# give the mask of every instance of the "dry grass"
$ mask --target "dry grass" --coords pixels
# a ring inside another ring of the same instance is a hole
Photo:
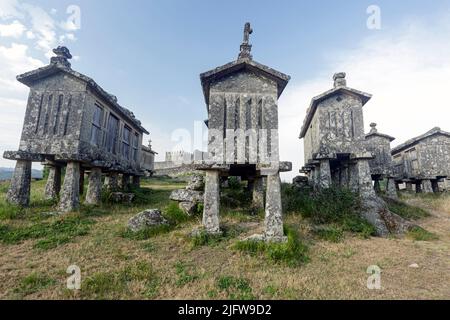
[[[96,222],[86,235],[78,236],[52,249],[44,250],[35,248],[36,239],[29,239],[16,244],[0,243],[0,298],[35,299],[253,299],[448,299],[450,295],[450,216],[449,197],[430,201],[419,197],[409,197],[406,202],[430,208],[431,216],[417,222],[421,226],[436,234],[440,238],[432,241],[414,241],[405,237],[388,239],[373,238],[366,240],[348,235],[339,243],[326,242],[317,238],[311,230],[309,222],[296,215],[286,216],[286,224],[300,234],[301,241],[308,245],[310,262],[295,268],[282,264],[275,264],[260,256],[253,256],[233,250],[233,246],[238,240],[261,230],[261,222],[242,222],[238,215],[230,214],[222,217],[222,222],[230,230],[235,230],[232,236],[215,243],[211,246],[193,246],[187,234],[200,223],[199,218],[185,222],[168,233],[158,235],[147,240],[139,241],[121,237],[120,233],[129,218],[144,208],[155,207],[166,207],[169,190],[180,187],[181,183],[172,184],[152,182],[154,199],[148,203],[130,206],[100,207],[90,211],[79,213]],[[66,290],[67,266],[77,264],[82,271],[82,289],[78,292]],[[370,264],[382,267],[382,290],[374,291],[366,288],[367,268]],[[1,220],[0,225],[18,227],[36,223],[32,220],[42,211],[47,211],[52,208],[37,206],[30,210],[26,218]],[[43,182],[33,183],[33,203],[39,203]],[[412,263],[417,263],[419,268],[408,268]],[[4,198],[4,193],[0,191],[0,203]]]

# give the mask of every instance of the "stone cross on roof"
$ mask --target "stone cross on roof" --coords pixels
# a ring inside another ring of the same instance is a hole
[[[375,123],[371,123],[370,126],[371,127],[370,134],[377,133],[378,131],[376,127],[378,125]]]
[[[51,59],[51,63],[54,64],[58,63],[70,68],[71,66],[70,62],[67,60],[72,59],[72,56],[68,48],[64,46],[58,46],[57,48],[53,49],[53,51],[56,55],[56,57],[52,57]]]
[[[345,87],[346,85],[346,73],[344,72],[340,72],[335,74],[334,74],[333,78],[334,82],[334,87]]]
[[[252,59],[251,51],[252,45],[249,44],[249,38],[253,31],[249,22],[248,21],[245,25],[244,30],[243,42],[240,47],[240,52],[238,58],[238,60],[243,59]]]

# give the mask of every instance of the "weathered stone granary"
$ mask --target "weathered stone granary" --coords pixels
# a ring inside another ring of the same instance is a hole
[[[4,158],[17,161],[7,198],[10,203],[28,206],[30,194],[30,175],[32,162],[41,162],[50,168],[46,189],[46,197],[56,198],[61,189],[60,202],[57,208],[64,213],[73,210],[79,206],[80,191],[82,190],[84,173],[89,173],[89,182],[86,197],[86,203],[93,204],[100,202],[102,182],[102,172],[107,174],[105,181],[111,188],[117,188],[118,174],[122,175],[121,182],[122,186],[128,185],[132,175],[134,184],[138,184],[141,174],[141,148],[143,134],[149,134],[129,110],[119,105],[116,97],[106,92],[92,79],[73,70],[68,60],[72,57],[68,49],[63,46],[53,50],[56,55],[47,66],[18,76],[17,80],[31,88],[29,96],[20,143],[19,151],[8,151],[4,153]],[[66,166],[64,182],[61,188],[61,169]]]
[[[338,73],[333,76],[334,88],[312,99],[300,133],[300,139],[304,139],[305,165],[300,172],[306,173],[314,188],[319,189],[328,188],[334,185],[348,188],[359,193],[363,201],[362,215],[375,226],[379,235],[385,235],[391,232],[401,232],[408,224],[399,217],[390,212],[383,200],[377,197],[373,187],[370,161],[374,161],[374,156],[369,150],[364,130],[363,107],[371,98],[370,94],[347,87],[344,73]]]
[[[374,187],[376,192],[381,192],[380,181],[387,178],[386,185],[386,192],[390,197],[397,198],[397,193],[395,181],[393,172],[393,168],[391,152],[391,142],[395,140],[394,137],[378,132],[376,123],[370,123],[371,129],[369,133],[365,135],[367,144],[366,145],[367,150],[373,154],[374,158],[369,161],[372,180],[374,181]]]
[[[253,191],[253,204],[258,207],[264,207],[264,187],[263,178],[267,177],[267,183],[265,205],[265,233],[259,239],[270,241],[284,241],[280,186],[280,171],[291,171],[292,163],[280,163],[278,145],[278,99],[290,79],[289,76],[256,62],[252,58],[249,37],[252,31],[248,22],[244,30],[244,40],[240,48],[240,52],[237,60],[200,75],[202,85],[208,113],[207,123],[208,127],[208,157],[201,169],[206,171],[204,203],[203,224],[208,233],[220,233],[219,221],[220,193],[220,177],[237,176],[248,181]]]
[[[409,140],[393,149],[392,151],[394,170],[398,183],[406,183],[408,189],[412,189],[412,185],[415,184],[417,192],[431,193],[432,192],[439,192],[439,183],[450,176],[450,132],[443,131],[439,128],[434,128],[424,134]]]
[[[151,140],[149,140],[148,146],[142,145],[141,167],[141,170],[145,172],[143,173],[147,176],[152,176],[154,172],[155,168],[154,167],[155,161],[155,157],[158,153],[153,150],[152,151]]]

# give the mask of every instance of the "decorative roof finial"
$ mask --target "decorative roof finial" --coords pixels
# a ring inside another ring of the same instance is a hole
[[[150,138],[148,141],[148,146],[151,150],[152,148],[152,143],[151,145],[152,141]]]
[[[346,74],[345,72],[342,72],[334,74],[333,78],[334,82],[334,87],[344,87],[347,85],[346,80]]]
[[[54,64],[61,64],[66,67],[70,68],[71,66],[70,62],[67,60],[72,59],[72,56],[68,48],[64,46],[58,46],[57,48],[53,49],[53,51],[56,55],[56,57],[52,57],[51,59],[51,63]]]
[[[238,58],[238,60],[243,59],[252,59],[251,50],[252,46],[249,42],[249,38],[253,31],[249,22],[248,21],[245,25],[244,30],[243,42],[240,47],[240,52]]]
[[[377,133],[378,131],[376,127],[378,125],[375,123],[371,123],[370,126],[371,127],[370,134]]]

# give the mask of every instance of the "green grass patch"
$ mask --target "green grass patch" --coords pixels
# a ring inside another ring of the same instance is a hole
[[[175,270],[177,277],[175,282],[178,287],[181,287],[189,283],[191,283],[195,281],[199,278],[198,274],[189,270],[187,265],[180,261],[175,264]]]
[[[252,288],[250,285],[249,280],[240,277],[226,276],[222,276],[217,279],[216,286],[218,291],[225,292],[230,300],[254,300],[255,298]]]
[[[118,271],[103,272],[97,273],[87,278],[82,282],[81,295],[86,298],[102,299],[113,299],[120,298],[125,294],[130,294],[129,285],[133,281],[143,282],[144,284],[141,294],[148,296],[150,295],[154,295],[157,289],[157,278],[150,264],[143,262],[139,262],[125,267]]]
[[[285,233],[288,239],[287,243],[268,243],[260,241],[255,241],[251,240],[247,241],[239,241],[234,245],[234,249],[254,255],[263,255],[270,261],[274,263],[283,263],[290,267],[296,267],[309,262],[308,247],[302,242],[301,242],[298,234],[294,229],[285,227]]]
[[[341,226],[335,225],[324,225],[314,229],[314,234],[317,235],[320,239],[335,243],[337,243],[341,242],[344,238],[344,231]]]
[[[243,231],[241,227],[235,226],[222,226],[221,231],[223,232],[220,234],[212,234],[208,233],[204,230],[200,230],[196,235],[190,236],[191,247],[194,248],[205,246],[211,246],[213,247],[218,245],[223,242],[227,241],[238,236]]]
[[[173,227],[170,225],[160,225],[153,227],[147,228],[134,232],[130,230],[126,227],[122,228],[122,229],[119,234],[122,238],[130,239],[131,240],[136,240],[140,241],[149,239],[159,235],[167,233],[173,230]]]
[[[429,241],[438,240],[439,238],[438,236],[420,227],[415,227],[407,233],[406,236],[411,239],[415,241]]]
[[[430,214],[425,210],[421,208],[412,206],[405,203],[401,201],[396,200],[385,197],[384,199],[387,203],[390,211],[408,220],[417,220],[430,216]]]
[[[51,286],[57,283],[55,280],[50,278],[46,275],[36,273],[32,273],[21,280],[19,286],[14,289],[13,293],[18,296],[19,299],[23,298],[31,294],[38,292]]]
[[[1,225],[0,228],[0,241],[6,244],[16,244],[29,239],[41,239],[35,244],[34,248],[45,249],[49,249],[57,247],[58,245],[72,241],[76,237],[85,235],[89,232],[90,228],[94,221],[89,219],[84,219],[79,216],[69,216],[65,217],[61,217],[53,221],[37,223],[23,227],[16,227]]]

